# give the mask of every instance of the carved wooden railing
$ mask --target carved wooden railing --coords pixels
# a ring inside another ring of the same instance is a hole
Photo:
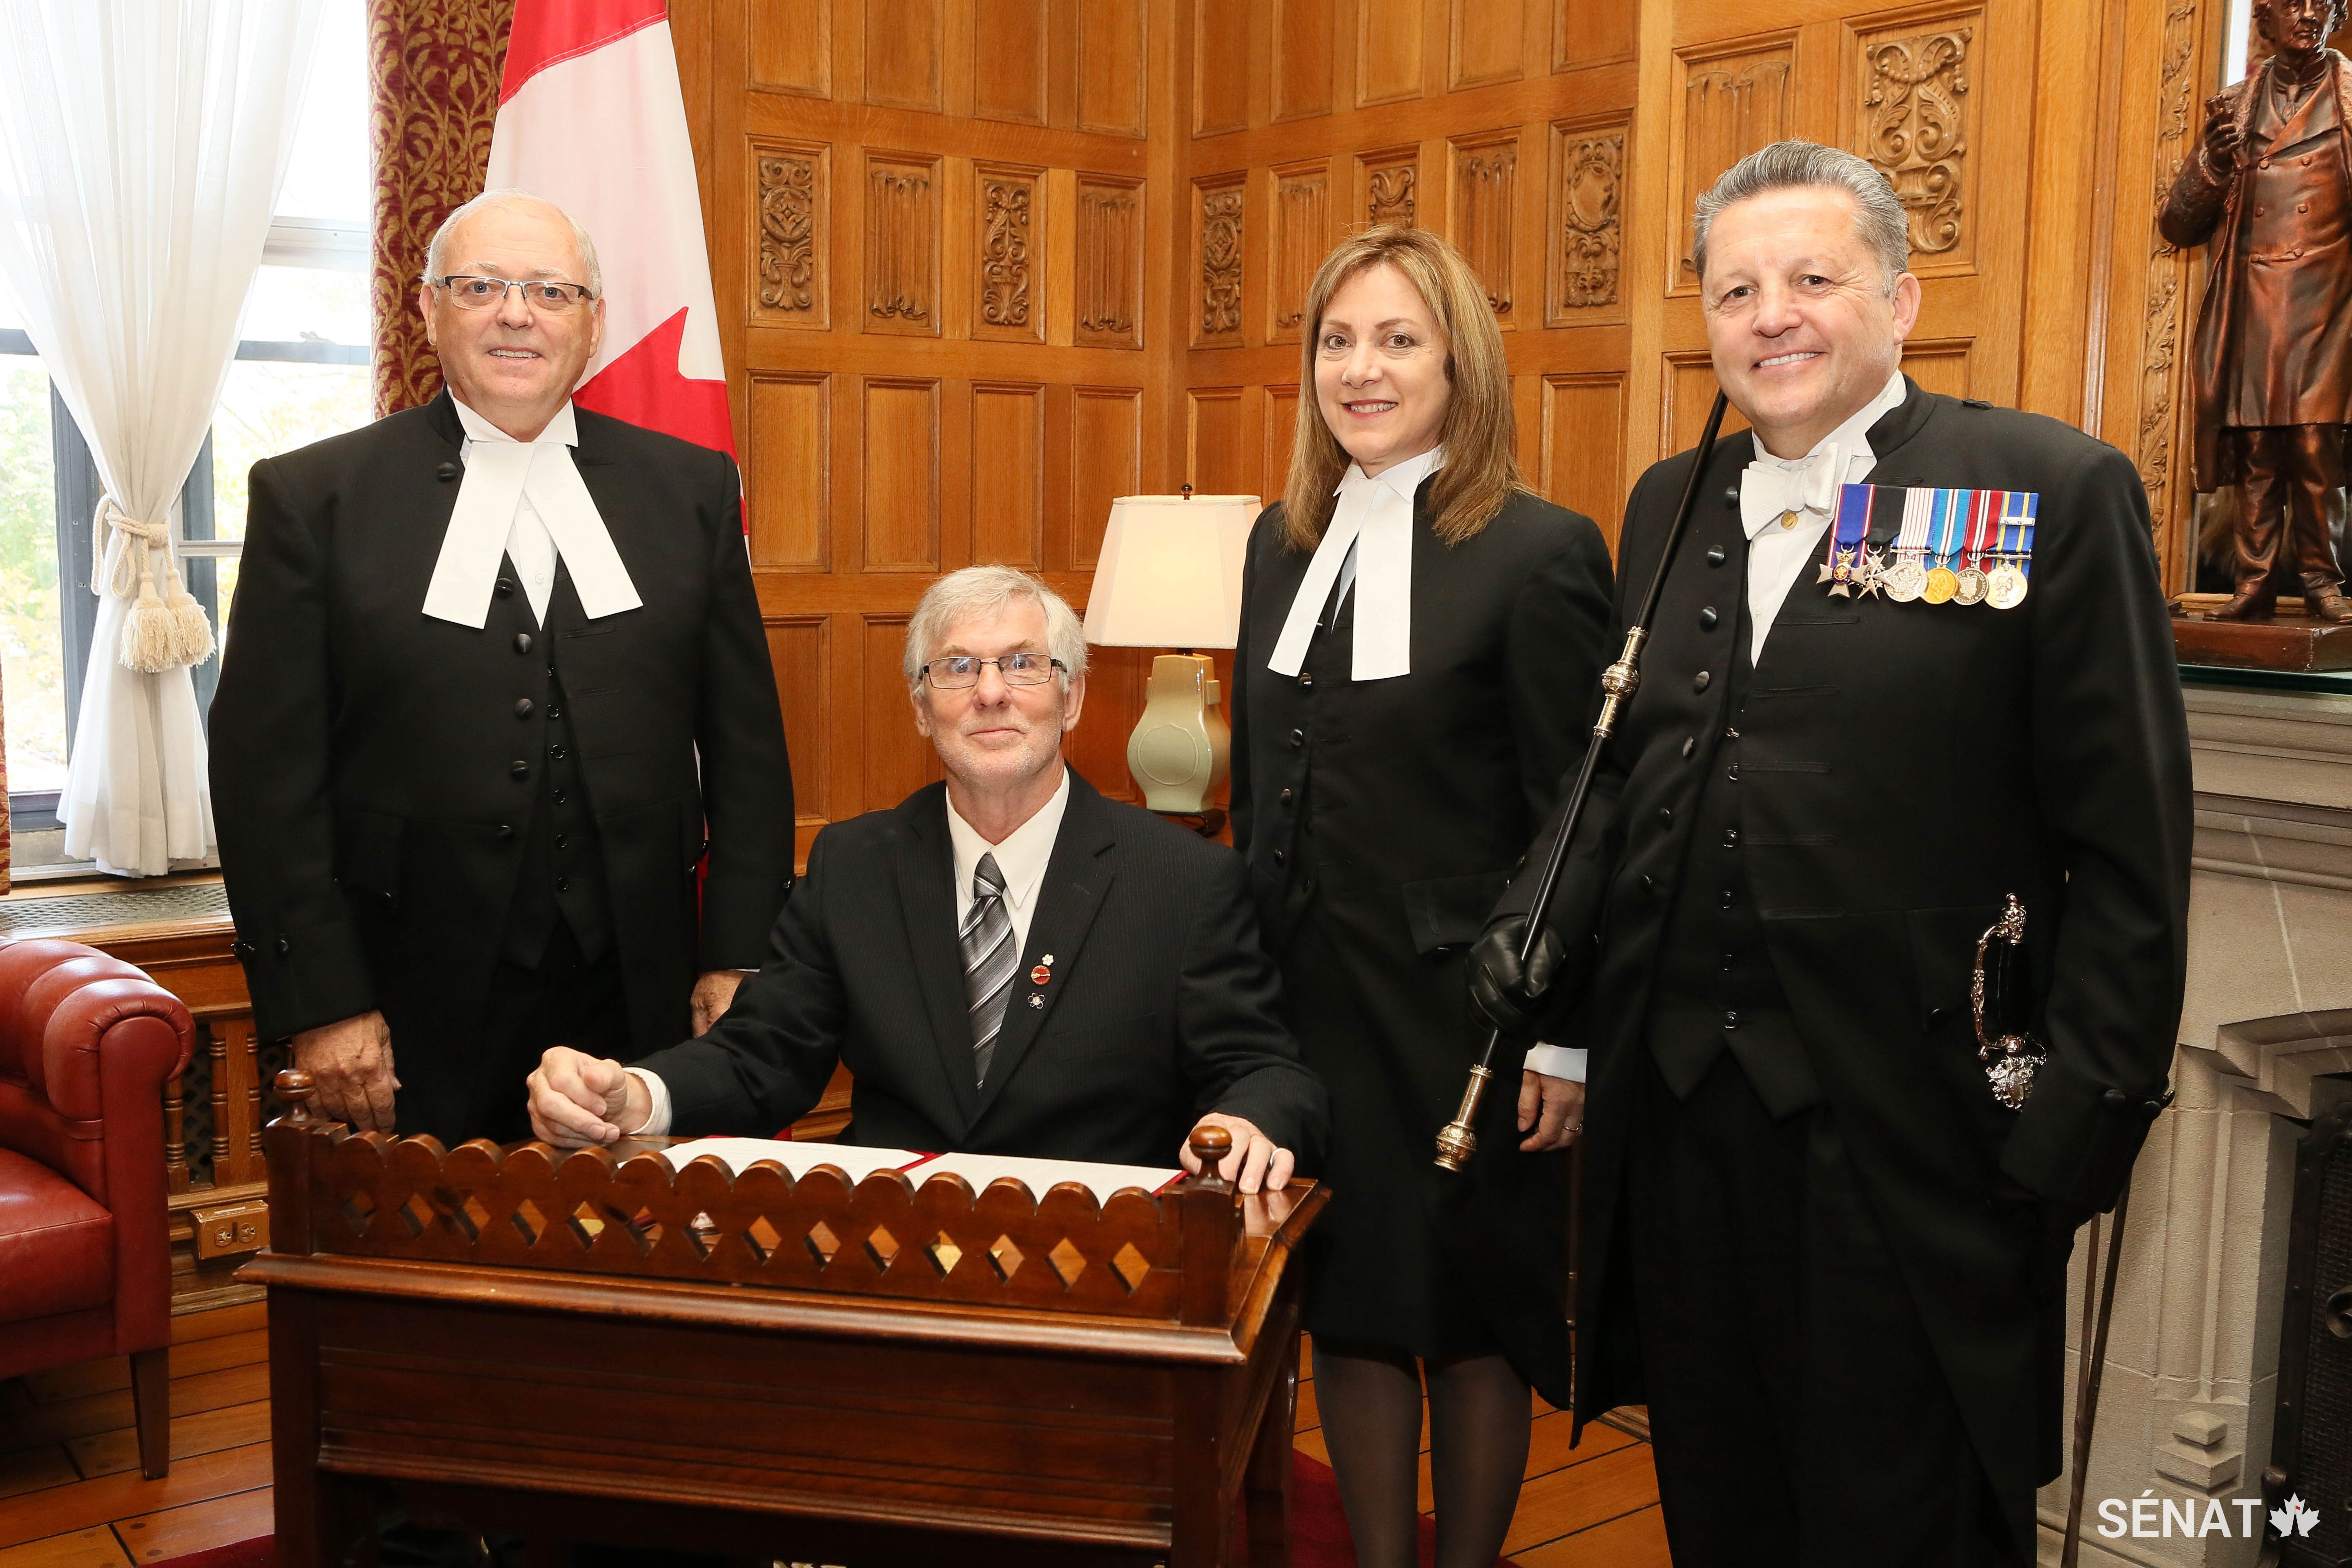
[[[1085,1185],[1065,1182],[1038,1197],[1018,1180],[1000,1179],[977,1194],[952,1173],[915,1184],[898,1171],[877,1172],[853,1184],[840,1169],[821,1164],[795,1179],[781,1163],[762,1160],[736,1173],[710,1154],[677,1168],[651,1147],[621,1157],[600,1146],[565,1152],[537,1142],[505,1149],[480,1140],[446,1151],[432,1137],[393,1138],[312,1117],[309,1075],[288,1070],[277,1081],[289,1111],[268,1129],[272,1250],[775,1287],[964,1304],[987,1303],[1194,1324],[1221,1321],[1244,1239],[1234,1186],[1213,1174],[1232,1139],[1223,1127],[1196,1128],[1191,1144],[1204,1172],[1157,1196],[1127,1189],[1099,1203]]]

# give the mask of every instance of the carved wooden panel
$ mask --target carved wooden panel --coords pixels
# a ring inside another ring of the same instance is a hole
[[[1323,115],[1333,110],[1334,42],[1334,0],[1273,0],[1272,119],[1277,121]]]
[[[1357,163],[1357,224],[1414,226],[1417,221],[1418,147],[1410,145],[1358,154]]]
[[[1045,509],[1045,389],[1042,384],[977,382],[972,386],[971,559],[973,563],[996,563],[1036,571],[1042,564]]]
[[[1673,278],[1677,289],[1694,289],[1698,280],[1690,258],[1693,243],[1692,211],[1696,201],[1726,169],[1748,153],[1788,136],[1791,132],[1793,37],[1784,37],[1763,42],[1746,41],[1682,57],[1683,100],[1675,128],[1676,196]]]
[[[1452,240],[1484,283],[1499,324],[1507,330],[1515,324],[1513,310],[1515,260],[1514,223],[1517,138],[1515,130],[1454,142],[1451,146]]]
[[[1970,52],[1982,13],[1973,11],[1932,24],[1911,23],[1858,36],[1858,128],[1854,147],[1886,175],[1905,207],[1914,265],[1963,269],[1975,259],[1974,227],[1969,207],[1970,191],[1968,106],[1974,64]]]
[[[869,152],[866,158],[865,223],[865,331],[933,336],[940,335],[939,235],[940,221],[938,159]]]
[[[1134,388],[1077,386],[1074,389],[1071,427],[1071,470],[1073,477],[1071,569],[1090,572],[1096,567],[1114,499],[1139,492],[1141,466],[1141,391]]]
[[[2179,404],[2186,403],[2179,353],[2184,291],[2192,275],[2193,260],[2163,238],[2155,218],[2185,156],[2194,148],[2190,137],[2198,73],[2195,68],[2197,20],[2194,0],[2174,0],[2167,5],[2159,47],[2159,93],[2147,238],[2148,257],[2141,335],[2141,378],[2135,461],[2146,489],[2171,585],[2171,560],[2181,552],[2164,551],[2167,530],[2188,515],[2187,487],[2175,488],[2174,454]]]
[[[1046,124],[1048,98],[1047,0],[974,0],[973,112],[976,118],[1033,125]]]
[[[1524,42],[1528,0],[1449,0],[1448,88],[1454,89],[1516,80],[1525,73]]]
[[[1243,245],[1246,193],[1244,174],[1230,174],[1194,184],[1196,302],[1192,342],[1194,346],[1237,345],[1241,341],[1243,297]]]
[[[868,571],[940,571],[939,527],[940,502],[940,387],[936,380],[870,378],[864,383],[864,433],[865,566]]]
[[[908,794],[942,776],[937,751],[917,730],[901,663],[909,616],[868,614],[862,616],[863,710],[860,734],[862,799],[846,814],[897,806]]]
[[[1042,288],[1034,287],[1035,259],[1042,252],[1035,231],[1040,205],[1040,170],[976,163],[974,207],[979,232],[979,250],[976,258],[971,331],[975,338],[1042,342],[1045,313]]]
[[[1141,182],[1083,174],[1077,177],[1075,285],[1076,343],[1090,347],[1139,348],[1142,346],[1142,257],[1143,187]]]
[[[1591,0],[1553,0],[1553,71],[1559,71],[1633,58],[1637,50],[1639,9],[1635,5],[1592,4]]]
[[[1902,370],[1927,391],[1961,398],[1972,396],[1970,364],[1972,341],[1965,338],[1914,339],[1903,345]]]
[[[1262,493],[1268,503],[1280,498],[1286,489],[1291,458],[1295,446],[1301,394],[1297,385],[1269,385],[1265,390],[1265,433]]]
[[[1297,342],[1301,332],[1301,318],[1308,288],[1331,244],[1330,163],[1328,160],[1276,170],[1272,274],[1269,288],[1270,329],[1267,342]]]
[[[1622,522],[1624,491],[1625,375],[1613,372],[1547,375],[1542,382],[1539,478],[1541,491],[1553,502],[1592,517],[1614,551]]]
[[[760,89],[821,98],[830,97],[832,54],[832,0],[765,0],[751,8],[750,75],[752,84]]]
[[[870,104],[937,112],[942,109],[942,62],[945,26],[945,0],[864,0],[865,31],[865,99]]]
[[[1193,50],[1193,131],[1196,137],[1245,130],[1248,123],[1248,92],[1252,0],[1195,0]]]
[[[1423,89],[1423,42],[1424,30],[1423,0],[1356,0],[1356,103],[1361,107],[1420,97]]]
[[[829,325],[827,257],[829,247],[830,149],[826,144],[755,141],[751,142],[758,248],[751,303],[751,318],[763,322],[823,330]]]
[[[830,569],[831,376],[824,373],[754,371],[749,378],[747,437],[743,463],[752,563],[757,567],[812,571]]]
[[[1627,126],[1620,123],[1601,126],[1554,124],[1551,134],[1552,181],[1547,262],[1548,324],[1561,325],[1599,319],[1621,319],[1624,313],[1620,284],[1623,230]]]
[[[1236,386],[1187,390],[1188,455],[1187,478],[1198,494],[1241,494],[1252,488],[1244,468],[1248,457],[1243,389]]]
[[[830,819],[827,791],[831,731],[826,707],[833,683],[829,668],[832,616],[812,616],[770,621],[765,629],[788,741],[796,822],[822,823]]]
[[[1701,435],[1717,386],[1710,357],[1706,350],[1671,352],[1664,356],[1666,369],[1662,390],[1659,458],[1694,448]],[[1728,408],[1719,434],[1727,435],[1748,426],[1736,406]]]
[[[1077,124],[1080,131],[1138,137],[1145,135],[1147,37],[1144,0],[1077,0]]]

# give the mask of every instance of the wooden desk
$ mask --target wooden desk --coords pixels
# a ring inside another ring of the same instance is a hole
[[[648,1141],[583,1152],[388,1139],[307,1117],[308,1084],[290,1072],[278,1086],[294,1109],[266,1130],[272,1245],[243,1274],[268,1289],[278,1563],[327,1565],[371,1547],[372,1487],[393,1483],[418,1515],[526,1534],[539,1561],[564,1561],[558,1539],[709,1550],[864,1568],[899,1564],[1228,1564],[1235,1505],[1247,1496],[1251,1564],[1284,1564],[1302,1275],[1287,1264],[1328,1193],[1312,1184],[1245,1198],[1214,1177],[1191,1180],[1158,1198],[1123,1192],[1102,1205],[1073,1184],[1036,1200],[1008,1180],[977,1195],[953,1176],[914,1187],[894,1172],[851,1185],[828,1168],[800,1180],[766,1162],[733,1177],[714,1159],[673,1173]],[[1207,1153],[1230,1134],[1204,1128],[1195,1147]]]

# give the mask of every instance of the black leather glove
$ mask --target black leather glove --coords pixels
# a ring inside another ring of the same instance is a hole
[[[1535,951],[1523,971],[1518,956],[1528,929],[1525,915],[1501,916],[1491,921],[1470,951],[1466,967],[1473,1015],[1508,1038],[1522,1039],[1532,1036],[1538,1026],[1536,1016],[1564,960],[1566,951],[1559,936],[1548,924],[1542,931]]]

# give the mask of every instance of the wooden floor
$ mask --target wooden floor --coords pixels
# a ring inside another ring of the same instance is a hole
[[[0,1384],[0,1568],[112,1568],[146,1563],[267,1534],[272,1526],[264,1309],[257,1303],[175,1319],[172,1357],[172,1471],[163,1481],[146,1481],[138,1471],[127,1362],[120,1358]],[[1525,1489],[1506,1550],[1524,1568],[1668,1568],[1648,1445],[1608,1426],[1591,1426],[1580,1447],[1568,1447],[1569,1417],[1538,1401]],[[1314,1394],[1310,1352],[1303,1370],[1297,1447],[1328,1464]],[[1422,1461],[1422,1507],[1430,1506],[1427,1457]]]

